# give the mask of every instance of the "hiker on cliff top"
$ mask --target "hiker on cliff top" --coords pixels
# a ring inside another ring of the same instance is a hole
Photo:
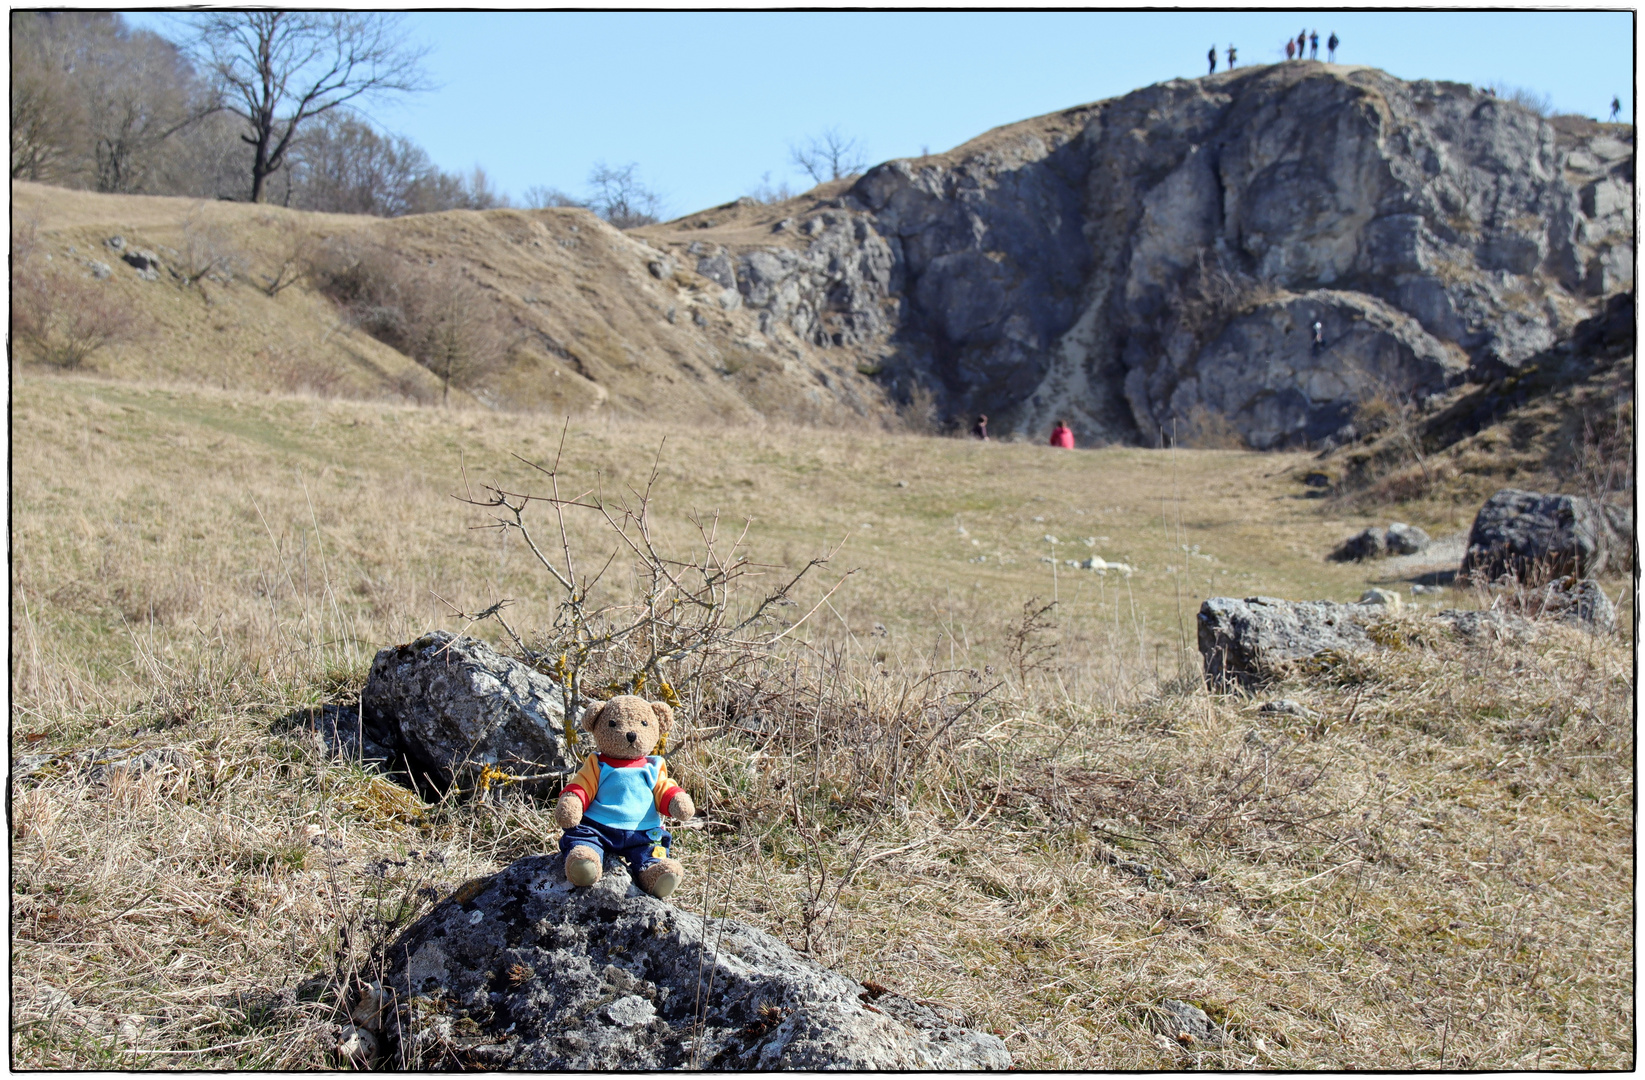
[[[1072,432],[1063,421],[1058,419],[1050,435],[1049,445],[1056,448],[1073,449],[1075,444]]]
[[[1230,45],[1227,49],[1227,67],[1229,71],[1235,67],[1237,58],[1237,51],[1234,45]]]
[[[988,441],[987,424],[987,416],[980,413],[977,419],[971,430],[972,437],[984,441]]]
[[[1217,57],[1217,51],[1213,43],[1208,53],[1209,69],[1208,74],[1214,74],[1216,69]]]
[[[1316,29],[1311,32],[1309,40],[1310,46],[1310,60],[1317,60],[1317,53],[1319,45],[1319,36]]]
[[[1615,122],[1620,112],[1621,104],[1618,96],[1613,96],[1613,100],[1611,104],[1611,109],[1609,118],[1611,122]]]
[[[1294,55],[1294,43],[1289,39],[1287,39],[1285,45],[1285,53],[1287,61],[1292,60]]]
[[[1304,28],[1299,34],[1295,42],[1295,50],[1298,59],[1301,59],[1306,46],[1307,32]]]
[[[1334,55],[1340,43],[1338,37],[1333,30],[1327,42],[1328,52],[1328,60],[1334,63]]]

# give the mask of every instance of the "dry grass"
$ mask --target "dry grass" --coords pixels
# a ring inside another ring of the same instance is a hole
[[[1192,676],[1194,610],[1207,592],[1353,599],[1368,569],[1322,561],[1333,542],[1366,522],[1328,519],[1287,480],[1302,459],[1229,451],[1050,453],[1035,447],[786,429],[702,430],[588,421],[571,427],[568,474],[609,489],[642,479],[667,433],[657,519],[667,540],[686,544],[689,510],[752,515],[753,555],[792,567],[851,532],[836,569],[861,568],[793,655],[693,711],[671,760],[710,822],[677,842],[691,876],[677,903],[743,917],[858,977],[959,1006],[1005,1036],[1020,1067],[1175,1068],[1188,1061],[1149,1028],[1163,997],[1191,999],[1228,1024],[1239,1044],[1198,1061],[1215,1067],[1626,1068],[1632,1063],[1632,675],[1629,643],[1549,627],[1531,644],[1466,647],[1404,616],[1380,635],[1392,646],[1276,689],[1313,707],[1315,719],[1256,714],[1254,700],[1209,697]],[[12,741],[21,753],[128,744],[176,751],[148,773],[60,768],[12,794],[14,1060],[23,1067],[328,1067],[336,1003],[375,949],[431,897],[555,842],[548,808],[519,803],[429,806],[323,751],[285,716],[302,705],[351,700],[373,650],[451,621],[438,596],[467,611],[508,596],[514,626],[546,625],[552,615],[524,554],[467,529],[479,516],[449,497],[471,477],[530,488],[530,471],[507,453],[545,458],[559,433],[529,418],[23,375],[14,385]],[[1054,548],[1059,558],[1096,554],[1138,567],[1129,579],[1038,562]],[[1052,628],[1023,625],[1024,600],[1059,599]]]

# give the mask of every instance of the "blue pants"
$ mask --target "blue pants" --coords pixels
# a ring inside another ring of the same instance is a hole
[[[565,855],[575,846],[587,846],[599,852],[603,858],[613,856],[625,859],[637,884],[641,870],[660,859],[654,850],[660,847],[664,856],[668,855],[671,845],[671,833],[661,828],[641,831],[621,829],[600,824],[585,817],[580,824],[564,831],[560,841],[560,852]]]

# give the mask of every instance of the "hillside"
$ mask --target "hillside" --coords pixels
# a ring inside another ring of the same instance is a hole
[[[319,291],[318,275],[308,274],[272,297],[262,285],[285,265],[289,274],[341,253],[373,252],[395,267],[445,267],[477,288],[508,351],[502,368],[470,389],[491,407],[562,414],[606,410],[620,415],[745,423],[767,418],[842,426],[878,426],[896,419],[882,392],[845,356],[799,345],[781,346],[758,333],[756,318],[736,296],[580,209],[456,211],[391,219],[305,213],[272,206],[98,194],[13,182],[13,222],[37,233],[43,255],[88,281],[132,315],[135,326],[91,362],[114,378],[431,401],[440,397],[439,379],[367,333]],[[120,253],[147,250],[158,257],[159,277],[150,281]],[[213,257],[220,266],[190,286],[191,267]],[[94,280],[95,262],[109,269],[106,280]]]
[[[848,427],[959,425],[986,411],[999,435],[1039,440],[1057,415],[1069,419],[1083,443],[1317,446],[1346,440],[1359,406],[1388,395],[1419,401],[1515,370],[1632,285],[1633,128],[1568,117],[1542,118],[1513,103],[1452,82],[1402,82],[1374,69],[1297,61],[1172,82],[996,129],[941,155],[893,161],[773,206],[744,199],[622,234],[579,210],[448,212],[385,221],[153,198],[109,197],[14,183],[14,222],[36,221],[48,252],[80,273],[95,259],[114,270],[102,287],[135,315],[140,330],[99,354],[94,365],[119,377],[434,399],[438,382],[362,332],[305,279],[271,299],[257,285],[294,251],[376,251],[391,268],[432,268],[469,282],[507,347],[506,361],[468,387],[480,402],[501,408],[746,422],[767,418]],[[169,272],[201,246],[229,249],[228,271],[181,291],[169,276],[143,282],[104,245],[113,234],[158,253]]]

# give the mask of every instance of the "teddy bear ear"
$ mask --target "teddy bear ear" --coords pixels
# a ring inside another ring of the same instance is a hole
[[[658,702],[649,703],[658,718],[660,732],[665,733],[670,731],[673,720],[673,710],[666,703]]]
[[[586,707],[580,718],[580,725],[583,730],[592,733],[597,723],[602,711],[608,703],[602,702],[596,702]]]

